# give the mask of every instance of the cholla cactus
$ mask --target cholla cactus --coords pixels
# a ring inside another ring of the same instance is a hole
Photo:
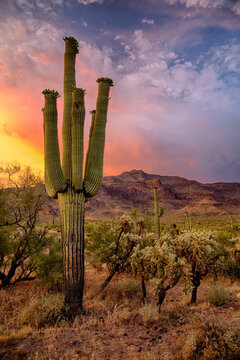
[[[171,244],[172,241],[169,241],[169,238],[165,236],[162,240],[162,244],[156,243],[155,245],[146,247],[141,249],[140,246],[136,246],[131,257],[131,261],[132,269],[135,274],[140,274],[143,279],[147,280],[151,279],[155,287],[156,292],[158,296],[158,307],[159,313],[162,304],[165,298],[167,291],[176,285],[180,279],[183,274],[186,265],[183,259],[178,259],[176,255],[174,247]]]
[[[162,216],[164,212],[164,208],[163,207],[159,207],[158,205],[157,190],[157,186],[155,186],[154,189],[154,207],[155,219],[156,235],[156,239],[159,240],[160,238],[160,219]]]
[[[191,302],[195,304],[197,297],[197,290],[200,284],[202,277],[206,276],[209,272],[214,271],[217,264],[218,258],[222,255],[222,251],[217,239],[216,233],[209,231],[186,231],[174,239],[174,245],[178,258],[184,258],[189,267],[189,275],[191,279],[192,285],[192,295]]]
[[[58,197],[59,203],[62,238],[65,301],[70,314],[75,314],[84,309],[82,303],[84,283],[84,212],[85,202],[90,198],[96,195],[101,185],[103,170],[103,159],[105,140],[105,130],[110,86],[114,86],[112,80],[108,78],[98,78],[98,95],[96,109],[92,113],[92,119],[89,137],[89,142],[85,165],[85,171],[83,177],[83,133],[85,114],[84,98],[85,90],[81,88],[76,88],[75,77],[75,59],[78,52],[78,41],[72,37],[65,37],[64,69],[64,104],[62,134],[63,144],[62,165],[60,161],[57,128],[57,107],[56,102],[59,95],[57,91],[47,89],[43,91],[45,99],[45,105],[43,109],[44,125],[44,148],[45,170],[45,181],[47,193],[52,197]]]

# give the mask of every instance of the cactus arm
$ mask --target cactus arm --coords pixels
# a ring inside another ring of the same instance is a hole
[[[164,213],[164,208],[161,206],[160,205],[159,212],[158,216],[161,217]]]
[[[63,146],[62,163],[63,173],[66,179],[71,183],[72,173],[72,126],[71,119],[72,97],[72,86],[75,86],[75,63],[76,55],[78,52],[78,45],[77,40],[71,37],[67,37],[64,39],[65,43],[64,66],[64,102],[63,119],[62,132]]]
[[[60,161],[59,146],[58,142],[57,119],[57,113],[56,100],[58,96],[59,96],[57,92],[47,89],[43,91],[45,99],[44,118],[44,151],[45,167],[45,171],[47,183],[47,187],[52,197],[57,192],[62,192],[66,190],[67,185],[63,175],[61,166]]]
[[[90,110],[90,114],[92,115],[91,119],[91,123],[89,133],[89,134],[88,151],[87,151],[85,163],[85,173],[86,173],[89,166],[89,154],[92,147],[91,145],[92,141],[92,137],[93,131],[95,124],[95,120],[96,110],[92,110],[91,112]]]
[[[85,113],[84,96],[85,90],[78,88],[74,88],[72,94],[72,183],[75,191],[81,191],[83,188],[83,139],[84,125]]]
[[[92,135],[91,143],[89,148],[88,165],[86,169],[85,168],[84,187],[85,193],[87,197],[95,196],[100,188],[102,179],[103,171],[103,156],[104,152],[105,136],[106,119],[109,98],[109,94],[110,88],[113,84],[111,79],[105,78],[101,78],[96,81],[99,82],[98,95],[96,108],[96,112],[95,123]]]
[[[44,160],[44,175],[45,185],[46,191],[49,196],[53,198],[57,198],[57,192],[53,190],[53,189],[49,180],[47,173],[46,167],[46,163]],[[45,138],[45,123],[44,112],[45,108],[42,108],[43,116],[43,124],[44,136],[44,140]]]
[[[45,186],[47,194],[51,197],[56,199],[57,197],[57,192],[53,190],[55,189],[53,189],[50,182],[49,179],[48,174],[47,176],[46,165],[45,167],[45,177],[44,175],[45,182]]]

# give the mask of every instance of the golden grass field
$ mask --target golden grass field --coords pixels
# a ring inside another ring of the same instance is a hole
[[[145,360],[206,359],[210,360],[228,358],[224,355],[229,346],[236,349],[233,356],[228,359],[240,359],[240,353],[237,347],[239,343],[240,317],[240,284],[226,279],[218,279],[219,284],[227,291],[229,298],[222,306],[216,307],[209,302],[209,293],[212,287],[212,278],[205,278],[199,288],[198,300],[196,305],[190,305],[190,294],[184,295],[181,283],[168,292],[160,314],[158,314],[155,304],[156,300],[149,284],[148,287],[148,299],[150,303],[147,307],[143,308],[141,301],[141,294],[140,281],[120,274],[109,284],[104,293],[99,294],[99,286],[106,275],[104,270],[98,271],[92,268],[87,268],[86,277],[85,300],[86,315],[82,315],[69,322],[61,316],[62,298],[62,293],[52,293],[37,282],[22,283],[0,291],[0,359],[34,359],[45,360],[49,359],[114,360]],[[205,349],[203,355],[196,355],[198,345]]]

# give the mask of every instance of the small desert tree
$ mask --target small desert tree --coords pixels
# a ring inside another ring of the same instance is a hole
[[[34,256],[47,245],[46,229],[38,226],[38,215],[45,203],[46,195],[42,184],[42,180],[40,176],[35,174],[29,166],[22,169],[20,165],[15,163],[0,166],[0,172],[3,179],[0,195],[0,285],[5,286],[20,281],[33,279],[36,266]]]
[[[134,248],[135,245],[141,241],[141,237],[134,233],[134,223],[131,218],[131,217],[123,215],[118,223],[113,227],[105,222],[101,223],[89,230],[87,248],[89,252],[89,258],[91,262],[99,262],[106,265],[109,275],[103,283],[101,287],[102,291],[110,282],[115,274],[126,269],[129,259]]]

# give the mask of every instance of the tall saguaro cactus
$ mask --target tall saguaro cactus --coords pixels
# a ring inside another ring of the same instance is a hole
[[[75,59],[78,52],[78,43],[76,39],[69,37],[65,39],[64,70],[64,104],[62,134],[63,144],[62,165],[60,161],[57,127],[57,99],[59,95],[57,91],[46,89],[43,92],[45,100],[45,105],[43,109],[44,127],[45,182],[48,195],[59,199],[59,205],[61,226],[64,281],[65,303],[69,313],[73,315],[83,310],[84,268],[84,214],[85,202],[96,194],[100,188],[103,174],[103,159],[105,140],[105,130],[110,86],[114,85],[110,78],[100,78],[96,81],[99,83],[96,110],[92,111],[92,117],[87,154],[85,164],[85,171],[83,177],[83,139],[85,112],[84,100],[85,90],[75,87]]]
[[[155,221],[156,235],[156,239],[159,240],[160,238],[160,219],[164,212],[164,208],[158,206],[157,189],[158,189],[156,185],[154,188],[154,207]]]

